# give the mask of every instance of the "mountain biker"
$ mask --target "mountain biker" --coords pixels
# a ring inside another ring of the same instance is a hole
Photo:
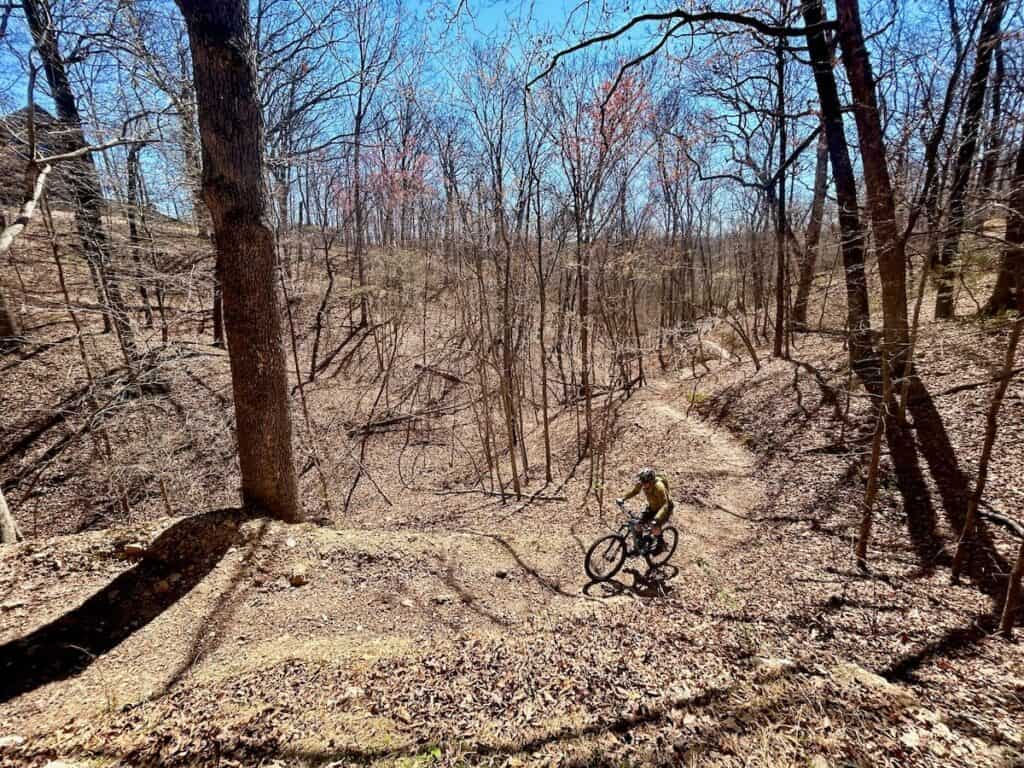
[[[674,503],[670,497],[667,482],[664,477],[657,475],[653,469],[646,467],[638,472],[638,482],[630,492],[615,502],[621,507],[625,501],[634,497],[642,490],[648,503],[641,517],[641,522],[651,525],[650,531],[659,549],[662,545],[661,533],[663,527],[674,511]]]

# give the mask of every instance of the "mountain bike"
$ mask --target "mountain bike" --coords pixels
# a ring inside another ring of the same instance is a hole
[[[627,514],[627,518],[616,533],[607,535],[594,542],[587,552],[584,565],[587,575],[595,582],[607,581],[613,578],[619,571],[628,557],[643,557],[651,570],[666,563],[672,557],[678,543],[678,532],[673,526],[663,526],[660,538],[656,538],[646,533],[650,523],[629,512],[623,504],[619,507]]]

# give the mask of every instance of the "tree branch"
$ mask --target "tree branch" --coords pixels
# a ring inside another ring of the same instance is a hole
[[[39,171],[34,183],[32,194],[23,204],[15,220],[0,233],[0,256],[6,254],[15,240],[27,226],[31,220],[44,190],[46,179],[52,170],[52,165],[46,164]]]
[[[782,37],[802,37],[819,30],[836,28],[836,22],[826,21],[816,25],[801,27],[774,24],[744,14],[715,11],[706,11],[698,13],[691,13],[682,9],[667,12],[642,14],[635,17],[618,29],[586,39],[555,54],[548,66],[542,72],[527,83],[527,91],[537,82],[552,72],[560,59],[573,53],[599,43],[616,39],[634,27],[645,22],[679,20],[656,48],[660,48],[671,34],[684,24],[695,24],[713,21],[722,21],[749,27],[767,36]]]
[[[24,202],[15,220],[0,233],[0,257],[7,253],[15,240],[26,228],[34,215],[45,188],[46,179],[52,171],[54,163],[80,158],[92,152],[99,151],[120,145],[146,143],[147,140],[123,138],[96,145],[85,146],[74,150],[30,162],[26,170],[27,187],[31,184],[31,193]],[[34,180],[29,181],[34,173]]]

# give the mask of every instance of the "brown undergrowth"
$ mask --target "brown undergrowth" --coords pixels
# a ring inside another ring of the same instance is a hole
[[[33,347],[2,394],[5,479],[49,461],[10,492],[29,540],[0,552],[1,764],[43,766],[53,758],[90,766],[295,765],[1011,765],[1023,758],[1022,648],[990,635],[991,600],[972,584],[951,588],[943,561],[923,562],[908,534],[899,491],[885,464],[868,575],[856,570],[851,551],[863,488],[862,469],[871,434],[866,397],[849,386],[840,336],[797,336],[791,361],[720,363],[660,371],[648,360],[649,387],[600,399],[594,418],[609,448],[591,489],[588,462],[578,462],[576,418],[564,409],[551,422],[555,483],[543,484],[541,432],[526,429],[531,466],[522,500],[495,498],[470,484],[481,458],[468,449],[472,427],[459,383],[436,378],[413,400],[383,401],[373,420],[386,423],[414,407],[442,409],[441,415],[376,427],[361,460],[369,471],[342,512],[376,387],[372,376],[330,369],[308,392],[316,433],[297,426],[309,522],[293,526],[209,511],[236,504],[226,356],[205,343],[156,345],[160,386],[130,396],[113,368],[98,386],[110,402],[97,418],[74,399],[84,384],[63,319],[39,310]],[[985,404],[1002,337],[999,328],[966,322],[924,326],[918,363],[963,474],[971,475],[980,454]],[[611,500],[629,488],[640,465],[653,465],[670,477],[681,543],[669,566],[650,572],[634,559],[611,585],[587,584],[581,560],[591,541],[620,522]],[[1007,398],[986,500],[1003,512],[1022,508],[1022,391],[1015,381]],[[119,471],[111,475],[97,439],[64,440],[87,423],[106,426]],[[419,355],[399,355],[397,394],[423,379]],[[948,552],[953,536],[939,488],[929,488],[939,536]],[[325,509],[311,458],[314,446],[324,461],[332,510]],[[85,342],[96,358],[113,359],[110,339],[90,330]],[[446,330],[439,320],[426,343],[445,361]],[[120,557],[136,541],[147,551],[138,563]],[[994,530],[995,547],[1007,559],[1011,541]],[[44,373],[57,366],[69,371],[63,380]],[[38,403],[66,403],[48,414]],[[192,553],[178,562],[167,551]]]

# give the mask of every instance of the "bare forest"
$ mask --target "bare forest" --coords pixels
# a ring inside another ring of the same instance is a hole
[[[1024,244],[1024,5],[1018,0],[790,0],[702,3],[467,0],[22,0],[0,3],[0,766],[908,766],[1024,765]]]

